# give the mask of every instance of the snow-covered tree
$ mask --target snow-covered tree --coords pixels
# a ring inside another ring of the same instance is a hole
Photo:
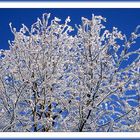
[[[77,55],[77,59],[76,59],[78,67],[77,75],[79,78],[79,96],[80,96],[78,120],[81,122],[77,122],[79,126],[77,130],[82,131],[133,131],[133,128],[131,129],[134,119],[135,114],[139,121],[139,106],[138,99],[139,101],[140,77],[140,69],[139,71],[140,63],[140,49],[132,49],[133,45],[135,41],[139,36],[138,32],[139,26],[137,27],[135,32],[132,33],[129,39],[119,31],[117,28],[113,27],[112,31],[106,30],[104,26],[102,25],[102,21],[106,22],[106,19],[100,16],[96,16],[92,15],[92,21],[82,17],[82,25],[78,27],[78,32],[76,37]],[[131,58],[133,61],[129,62]],[[131,95],[125,96],[130,93]]]
[[[39,132],[62,131],[76,131],[80,132],[85,131],[140,131],[139,125],[140,121],[139,96],[140,98],[140,48],[136,47],[135,41],[140,35],[138,26],[134,32],[128,37],[114,27],[113,27],[111,32],[101,23],[106,22],[106,19],[101,16],[96,16],[92,15],[92,19],[90,20],[82,17],[82,24],[73,29],[69,24],[70,20],[69,16],[64,23],[56,16],[53,20],[49,20],[51,14],[43,14],[42,19],[37,18],[37,22],[32,25],[30,29],[23,24],[19,32],[9,24],[15,40],[9,43],[9,50],[0,50],[0,119],[2,120],[0,123],[0,131],[20,131]],[[71,33],[74,29],[77,33]]]

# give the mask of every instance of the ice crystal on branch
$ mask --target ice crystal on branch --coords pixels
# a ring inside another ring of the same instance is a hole
[[[14,41],[9,42],[9,50],[0,50],[0,117],[2,121],[0,123],[0,131],[20,131],[39,132],[62,131],[129,131],[140,131],[139,124],[139,119],[140,75],[140,49],[134,48],[137,44],[135,44],[140,35],[139,32],[139,25],[129,38],[115,27],[113,27],[111,31],[106,29],[103,23],[107,20],[101,16],[96,16],[92,15],[92,20],[82,17],[82,24],[73,29],[69,24],[70,20],[69,16],[64,22],[60,19],[56,17],[52,20],[50,20],[50,14],[43,14],[42,19],[38,18],[36,22],[29,28],[22,24],[22,28],[18,31],[10,24],[10,29],[14,36]],[[75,29],[77,33],[70,34]]]

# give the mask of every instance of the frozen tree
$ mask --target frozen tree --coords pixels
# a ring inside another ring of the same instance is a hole
[[[44,14],[41,21],[39,18],[36,23],[33,24],[30,30],[24,25],[18,33],[14,27],[13,29],[10,23],[11,30],[15,38],[13,42],[9,42],[10,46],[10,50],[6,51],[1,51],[2,55],[5,55],[4,59],[1,60],[0,78],[1,80],[0,84],[1,84],[0,90],[1,94],[1,106],[2,114],[1,118],[6,119],[0,131],[52,131],[57,127],[57,122],[55,122],[55,118],[62,122],[63,117],[60,115],[67,111],[65,107],[67,104],[67,100],[63,97],[63,93],[66,87],[65,81],[61,78],[64,76],[64,64],[67,63],[67,54],[64,53],[70,48],[72,40],[68,33],[72,31],[71,27],[67,25],[70,21],[69,16],[66,20],[64,24],[59,24],[60,19],[56,18],[49,23],[50,14]]]
[[[80,131],[132,131],[131,127],[133,118],[136,114],[138,121],[139,119],[139,104],[137,104],[134,109],[127,101],[134,102],[133,104],[139,100],[139,88],[140,72],[139,68],[140,60],[140,49],[133,49],[133,52],[131,49],[135,43],[135,41],[139,36],[138,32],[139,26],[137,27],[135,32],[132,33],[129,39],[119,31],[114,26],[112,30],[113,31],[105,30],[105,26],[102,25],[102,21],[106,22],[106,19],[100,16],[96,16],[92,15],[92,21],[82,17],[82,25],[78,27],[78,32],[76,38],[76,61],[78,65],[78,70],[76,73],[79,79],[79,95],[80,99],[79,106],[79,110],[77,122],[79,132]],[[134,95],[125,96],[129,92],[134,93]],[[130,64],[130,59],[135,60]],[[131,57],[134,55],[135,59]],[[125,125],[122,121],[124,121]]]
[[[23,24],[19,32],[9,24],[15,40],[9,43],[9,50],[0,50],[0,119],[2,120],[0,123],[0,131],[20,131],[39,132],[62,131],[76,131],[80,132],[84,131],[88,132],[95,131],[140,131],[139,125],[140,119],[139,99],[140,95],[140,48],[136,47],[135,40],[140,37],[139,30],[139,26],[137,26],[136,30],[128,37],[118,30],[117,28],[113,27],[112,31],[106,30],[106,27],[101,24],[107,20],[101,16],[96,16],[92,15],[92,20],[82,18],[82,24],[76,27],[77,33],[71,33],[74,29],[69,25],[70,17],[67,18],[64,23],[60,19],[56,17],[52,20],[49,20],[51,14],[43,14],[42,19],[37,18],[37,22],[32,25],[30,29]]]

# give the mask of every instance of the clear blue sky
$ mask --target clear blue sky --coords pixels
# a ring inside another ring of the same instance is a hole
[[[107,18],[107,23],[104,24],[110,29],[114,26],[116,27],[124,33],[128,35],[134,30],[137,25],[140,25],[140,9],[64,9],[60,8],[62,9],[0,9],[0,49],[7,49],[8,47],[8,40],[12,40],[13,38],[13,36],[10,30],[9,26],[9,22],[12,22],[14,27],[15,27],[19,30],[20,27],[23,22],[26,26],[30,27],[30,25],[36,21],[37,17],[41,17],[43,13],[51,13],[52,17],[55,16],[56,16],[62,19],[63,20],[68,16],[70,16],[72,20],[71,23],[72,27],[73,26],[76,24],[80,24],[81,23],[81,19],[82,15],[84,17],[91,18],[92,13],[96,15],[101,15]]]
[[[70,16],[72,21],[71,22],[70,24],[73,26],[76,24],[80,24],[81,22],[81,17],[84,17],[91,18],[92,14],[99,15],[101,15],[107,19],[107,23],[105,23],[105,25],[107,28],[107,29],[111,30],[113,26],[118,27],[118,29],[128,36],[130,35],[130,33],[134,31],[137,25],[140,25],[140,9],[66,9],[60,8],[62,9],[0,9],[0,49],[8,49],[8,40],[13,40],[13,35],[10,30],[9,26],[9,22],[11,22],[13,23],[13,27],[16,27],[18,31],[21,27],[22,22],[23,23],[28,27],[29,27],[35,22],[36,22],[37,17],[41,17],[43,13],[51,13],[53,19],[54,16],[58,17],[64,21],[68,15],[69,16]],[[134,46],[135,50],[136,49],[140,47],[140,38]],[[125,62],[123,65],[125,66],[126,64],[131,63],[130,59],[129,62]],[[134,102],[130,104],[133,106],[138,105]],[[133,56],[131,60],[134,60],[135,56]]]

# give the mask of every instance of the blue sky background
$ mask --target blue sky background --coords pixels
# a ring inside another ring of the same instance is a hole
[[[12,22],[14,27],[16,27],[18,31],[21,27],[22,22],[23,23],[28,27],[29,27],[33,24],[32,23],[36,22],[37,17],[41,17],[43,13],[51,13],[52,17],[56,16],[62,19],[63,21],[68,16],[70,16],[72,20],[70,24],[73,26],[76,24],[80,24],[81,23],[81,19],[82,15],[84,17],[91,18],[92,14],[99,15],[101,15],[107,18],[107,23],[105,23],[108,29],[111,29],[113,26],[118,27],[119,31],[120,30],[127,35],[128,35],[134,30],[137,25],[140,25],[140,9],[94,9],[66,9],[60,8],[62,9],[0,9],[0,49],[8,49],[8,40],[12,40],[13,39],[13,35],[10,30],[9,26],[9,22]]]
[[[92,15],[92,14],[97,15],[101,15],[107,19],[107,22],[103,24],[105,25],[107,29],[111,30],[113,26],[118,27],[119,31],[120,30],[129,37],[130,33],[134,31],[137,25],[140,25],[140,9],[102,9],[66,9],[60,8],[62,9],[0,9],[0,49],[8,49],[8,40],[12,40],[14,39],[9,27],[9,23],[12,22],[13,27],[17,28],[18,31],[21,27],[22,22],[23,23],[28,27],[30,28],[30,26],[37,20],[37,16],[41,18],[43,13],[51,13],[51,19],[55,17],[55,16],[60,18],[64,23],[64,21],[69,15],[71,17],[71,21],[70,25],[75,26],[75,24],[81,24],[81,17],[85,17],[91,19]],[[133,46],[134,49],[138,49],[140,46],[139,47],[140,41],[140,39],[138,39],[136,45]],[[130,61],[128,62],[124,62],[122,67],[129,63],[136,58],[136,56],[132,56]],[[132,102],[131,105],[133,106],[137,106],[138,102]],[[113,103],[115,103],[114,100]],[[65,115],[65,114],[66,113],[62,114]],[[113,118],[115,118],[114,115]],[[137,96],[136,99],[138,98]]]

